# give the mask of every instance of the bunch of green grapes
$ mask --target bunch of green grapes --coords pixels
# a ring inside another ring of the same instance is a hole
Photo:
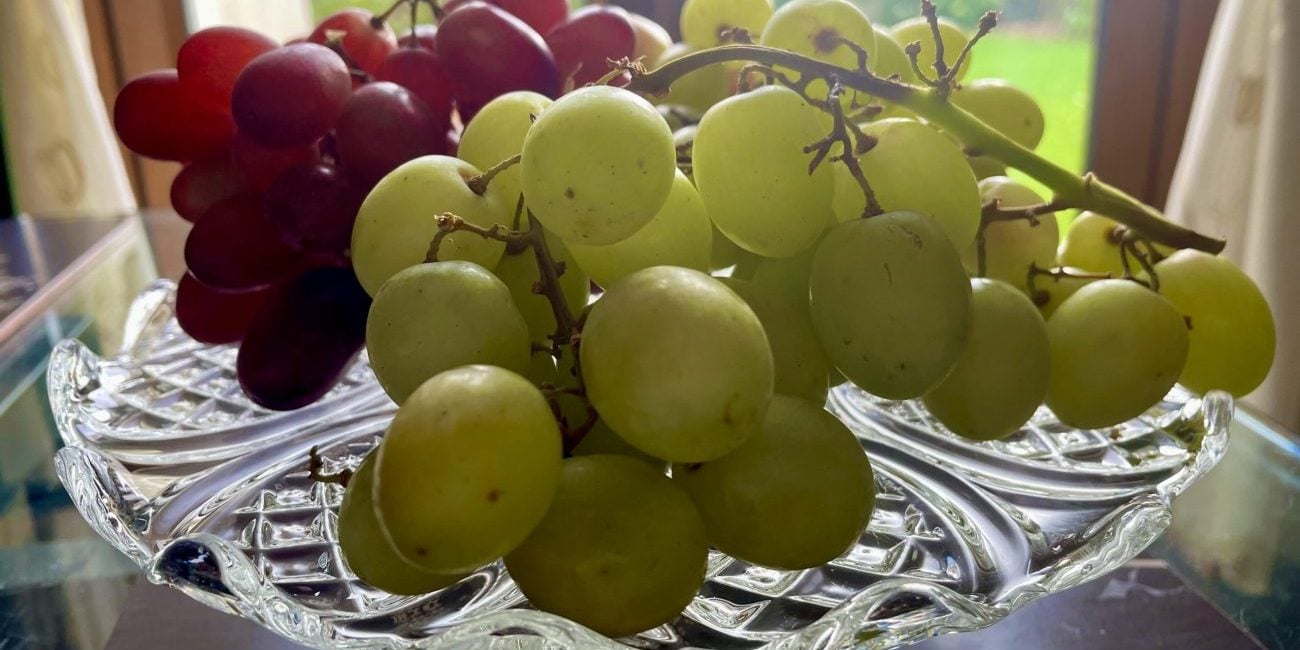
[[[1044,197],[1004,175],[998,164],[909,112],[864,94],[833,94],[827,83],[789,86],[778,69],[752,70],[738,81],[739,64],[715,63],[680,77],[663,97],[648,98],[610,84],[581,87],[555,100],[523,91],[488,102],[466,125],[458,158],[430,157],[409,162],[379,182],[366,200],[354,231],[354,265],[373,301],[365,338],[371,366],[399,409],[384,440],[352,477],[340,515],[340,539],[352,570],[376,586],[403,595],[438,589],[499,558],[532,604],[614,637],[638,633],[676,618],[702,586],[709,546],[753,564],[780,569],[817,567],[850,549],[871,520],[876,485],[871,465],[853,432],[823,409],[829,387],[847,381],[883,399],[918,400],[954,433],[977,442],[1014,434],[1044,403],[1071,426],[1106,428],[1143,414],[1179,380],[1194,390],[1251,391],[1271,366],[1274,333],[1267,304],[1247,277],[1221,257],[1154,246],[1103,217],[1086,215],[1063,238]],[[923,59],[935,52],[927,23],[907,23],[885,32],[848,0],[793,0],[774,12],[770,0],[689,0],[681,17],[686,40],[661,55],[669,62],[745,31],[753,41],[852,69],[863,55],[878,74],[918,83],[902,47],[919,40]],[[997,80],[974,80],[953,91],[950,101],[1022,147],[1035,147],[1045,125],[1033,98]],[[954,63],[968,36],[943,21],[944,57]],[[856,169],[830,134],[837,124],[848,134]]]

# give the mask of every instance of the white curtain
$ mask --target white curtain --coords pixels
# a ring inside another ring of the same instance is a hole
[[[276,0],[272,2],[265,0],[185,0],[185,10],[189,31],[193,32],[209,27],[221,25],[239,26],[255,30],[281,42],[304,37],[310,33],[314,25],[310,3],[306,0]]]
[[[1228,238],[1226,256],[1236,262],[1257,282],[1272,307],[1278,331],[1278,346],[1274,368],[1265,383],[1245,400],[1292,431],[1300,431],[1300,66],[1300,2],[1293,0],[1224,0],[1219,8],[1200,77],[1196,98],[1167,206],[1170,218],[1199,230]]]

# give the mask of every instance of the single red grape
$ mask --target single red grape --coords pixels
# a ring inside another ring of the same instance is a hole
[[[453,96],[450,79],[442,68],[437,56],[433,51],[420,48],[401,48],[388,56],[377,75],[378,80],[393,82],[407,89],[422,101],[443,129],[449,127],[453,101]]]
[[[336,135],[339,156],[344,167],[355,177],[364,182],[375,182],[403,163],[420,156],[444,152],[446,124],[440,124],[427,107],[408,90],[391,82],[381,81],[369,84],[355,92],[338,124]]]
[[[265,146],[276,148],[298,147],[312,144],[331,130],[341,115],[352,90],[351,77],[343,61],[336,53],[320,45],[308,43],[284,47],[258,56],[240,74],[234,88],[232,99],[232,112],[239,129]]]
[[[231,97],[236,80],[244,68],[256,57],[279,47],[275,41],[254,31],[238,27],[220,26],[199,31],[187,38],[181,46],[177,58],[177,70],[181,85],[198,103],[211,110],[229,113],[231,109]]]
[[[553,97],[560,93],[560,80],[551,51],[537,32],[517,18],[494,6],[475,0],[448,14],[440,26],[436,40],[438,57],[452,80],[458,104],[479,108],[498,95],[517,90],[529,90]]]
[[[302,257],[280,239],[278,228],[265,216],[262,198],[245,194],[225,200],[213,206],[194,227],[187,238],[184,254],[187,265],[195,278],[214,289],[230,291],[245,291],[259,289],[280,281],[296,272],[303,263]]]
[[[120,91],[115,100],[113,117],[115,130],[127,148],[145,157],[184,162],[212,157],[227,149],[234,131],[234,125],[229,115],[209,110],[198,104],[181,86],[176,70],[168,69],[148,73],[132,80]]]
[[[262,307],[271,291],[270,287],[259,290],[243,292],[229,292],[211,289],[188,273],[180,281],[177,289],[175,309],[177,321],[185,332],[196,341],[213,345],[235,343],[243,338],[255,316]]]
[[[546,34],[557,25],[566,19],[569,13],[569,0],[486,0],[492,4],[501,8],[522,20],[540,34]],[[445,11],[449,12],[466,4],[472,0],[450,0],[444,7]]]
[[[265,208],[267,217],[275,224],[283,241],[295,250],[322,254],[342,263],[350,246],[352,229],[367,188],[354,185],[336,166],[320,163],[296,166],[283,173],[265,194]]]
[[[193,162],[183,167],[173,180],[170,191],[170,198],[172,206],[181,217],[191,222],[197,222],[213,205],[244,191],[244,185],[235,170],[228,154],[215,158]]]
[[[374,15],[369,11],[357,8],[349,8],[338,12],[324,19],[315,29],[308,38],[309,42],[325,44],[331,39],[331,32],[342,34],[340,46],[352,63],[372,75],[376,73],[386,57],[397,48],[396,35],[386,22],[379,21],[379,27],[375,26]]]
[[[436,39],[437,27],[433,25],[425,24],[415,26],[414,35],[409,33],[401,37],[398,41],[399,48],[412,47],[420,47],[430,51],[436,51]]]
[[[237,132],[231,142],[231,160],[237,175],[244,185],[257,192],[264,192],[285,170],[296,165],[317,162],[320,158],[320,149],[315,143],[305,146],[281,149],[266,147],[241,132]]]
[[[632,57],[635,47],[635,32],[625,10],[614,6],[592,5],[576,11],[546,35],[545,40],[554,55],[561,78],[566,80],[572,77],[575,88],[597,81],[612,70],[608,62]]]

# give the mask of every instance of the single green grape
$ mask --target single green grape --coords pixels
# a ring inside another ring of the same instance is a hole
[[[533,123],[533,119],[549,107],[554,102],[543,95],[528,91],[516,91],[501,95],[488,103],[473,117],[463,131],[456,156],[480,169],[486,170],[509,158],[522,152],[525,137]],[[519,165],[515,165],[497,174],[490,183],[507,204],[507,209],[513,211],[521,192]]]
[[[1129,280],[1099,280],[1081,288],[1059,306],[1047,323],[1051,352],[1051,371],[1046,403],[1063,423],[1082,428],[1099,428],[1117,425],[1140,415],[1155,404],[1169,392],[1182,371],[1188,354],[1188,328],[1183,318],[1169,301],[1149,289]]]
[[[922,16],[896,24],[891,30],[891,35],[904,48],[912,42],[919,42],[920,46],[918,61],[922,70],[932,79],[937,76],[934,66],[936,50],[931,26]],[[940,39],[944,47],[943,61],[950,67],[956,64],[956,60],[969,39],[963,30],[944,18],[939,18]],[[975,54],[971,52],[967,57],[962,67],[957,73],[956,78],[960,81],[969,70]]]
[[[766,24],[773,14],[772,0],[686,0],[680,15],[680,29],[683,41],[697,48],[708,48],[727,43],[722,38],[722,33],[737,27],[745,29],[755,38],[762,33]]]
[[[1015,432],[1032,416],[1046,395],[1050,371],[1050,351],[1046,326],[1039,312],[1022,291],[1001,280],[972,278],[971,329],[966,347],[949,375],[923,398],[925,406],[952,431],[970,439],[982,441],[997,439]]]
[[[610,244],[630,236],[646,224],[656,214],[669,195],[676,168],[676,159],[671,130],[652,105],[634,93],[610,86],[588,86],[565,95],[539,116],[525,138],[520,167],[521,184],[529,208],[548,230],[568,242],[595,245]]]
[[[601,286],[609,286],[633,272],[653,266],[669,265],[708,271],[712,249],[712,226],[702,200],[692,183],[682,172],[678,171],[668,198],[659,211],[645,226],[627,238],[609,245],[595,246],[574,243],[569,248],[574,260]]]
[[[1050,319],[1062,302],[1066,300],[1084,286],[1101,279],[1082,269],[1067,267],[1058,267],[1051,270],[1054,275],[1040,275],[1035,278],[1031,298],[1045,319]]]
[[[1059,227],[1054,215],[1047,214],[1033,222],[1023,219],[1011,221],[996,221],[987,225],[984,231],[985,277],[1000,280],[1028,293],[1028,272],[1032,265],[1045,270],[1054,266],[1059,237]],[[980,180],[981,200],[986,203],[997,200],[1001,208],[1014,209],[1043,204],[1044,200],[1031,189],[1019,182],[1003,176]],[[962,252],[962,262],[969,274],[975,275],[978,270],[978,242],[973,242]]]
[[[899,81],[913,85],[918,81],[912,69],[908,58],[902,46],[886,31],[875,25],[873,29],[875,33],[876,56],[868,61],[868,67],[877,77],[888,78],[897,75]],[[883,109],[876,117],[882,119],[897,117],[912,117],[911,112],[892,103],[874,98],[867,99],[881,105]],[[867,104],[859,97],[859,103]]]
[[[788,257],[807,249],[831,223],[832,178],[824,165],[810,176],[804,147],[824,136],[815,111],[795,91],[779,86],[769,86],[724,100],[707,112],[699,125],[693,150],[693,175],[711,220],[728,238],[746,250],[769,257]]]
[[[1041,140],[1044,130],[1044,116],[1037,102],[1027,93],[1001,79],[978,79],[964,84],[950,96],[952,103],[972,114],[981,121],[997,130],[1015,142],[1029,149],[1035,148]]]
[[[376,516],[372,498],[373,488],[373,476],[376,454],[370,453],[349,480],[338,514],[338,541],[348,566],[356,575],[369,584],[393,594],[416,595],[433,592],[456,583],[466,575],[462,573],[446,575],[429,572],[401,557],[388,539]]]
[[[547,400],[526,378],[496,366],[474,365],[443,372],[422,385],[398,411],[380,448],[375,473],[374,497],[378,519],[401,556],[427,570],[442,573],[471,570],[514,550],[543,518],[559,485],[562,459],[561,437]]]
[[[610,454],[615,454],[629,457],[644,461],[659,469],[666,468],[666,463],[634,447],[625,441],[605,423],[598,419],[592,428],[572,451],[572,456],[588,456]]]
[[[958,145],[931,127],[908,119],[891,118],[864,125],[863,132],[877,139],[877,145],[860,158],[860,163],[882,209],[888,212],[905,211],[927,214],[936,219],[957,249],[961,250],[974,241],[981,218],[980,191],[967,159]],[[838,221],[845,222],[862,217],[866,206],[865,195],[845,165],[834,163],[834,210]]]
[[[727,62],[721,62],[705,66],[681,76],[672,82],[667,93],[655,100],[662,105],[678,105],[687,107],[701,114],[733,93],[737,85],[739,73],[738,64]],[[661,67],[665,64],[700,50],[686,43],[676,43],[664,52],[653,64],[653,68]]]
[[[976,178],[982,180],[994,177],[1006,176],[1007,172],[1007,168],[1005,164],[993,158],[986,156],[968,156],[967,160]]]
[[[1178,380],[1186,387],[1201,394],[1218,388],[1239,397],[1250,393],[1263,382],[1272,367],[1276,344],[1276,330],[1268,302],[1253,281],[1229,260],[1189,249],[1179,251],[1155,265],[1161,293],[1189,323],[1189,345],[1187,361]]]
[[[786,296],[764,290],[756,284],[737,278],[723,278],[723,282],[746,302],[758,317],[767,335],[774,361],[776,392],[824,403],[829,386],[829,363],[816,336],[805,300],[800,303],[792,303]]]
[[[1097,273],[1108,273],[1119,278],[1125,273],[1121,257],[1121,241],[1126,228],[1114,220],[1091,212],[1081,212],[1070,224],[1058,248],[1057,261],[1062,266],[1074,267]],[[1161,257],[1170,255],[1174,250],[1159,244],[1152,244]],[[1138,261],[1130,258],[1131,270],[1135,273],[1141,270]],[[1140,252],[1146,253],[1146,247],[1139,247]]]
[[[535,343],[549,346],[549,337],[555,334],[557,327],[552,304],[547,296],[532,291],[542,280],[533,248],[529,247],[517,253],[506,252],[493,272],[509,289],[512,298],[527,324],[531,339]],[[556,262],[565,264],[559,279],[559,285],[570,310],[576,314],[586,307],[590,296],[590,278],[576,262],[568,247],[556,237],[547,232],[546,237],[548,249]]]
[[[764,29],[759,42],[763,45],[793,52],[843,68],[856,69],[858,65],[858,54],[850,47],[842,43],[841,39],[854,43],[867,53],[869,62],[875,59],[877,48],[874,27],[861,9],[846,0],[793,0],[782,6],[774,13]],[[807,92],[814,97],[824,98],[829,88],[824,81],[818,80],[809,85]],[[839,100],[846,110],[858,102],[857,92],[847,88]],[[797,76],[792,70],[778,68],[793,77]]]
[[[591,309],[583,331],[580,358],[589,398],[605,422],[627,442],[653,456],[672,461],[695,462],[713,459],[737,447],[758,429],[774,388],[774,362],[761,322],[743,300],[719,281],[696,270],[660,266],[639,271],[614,284]]]
[[[673,465],[673,480],[686,490],[702,515],[710,543],[723,552],[747,562],[773,568],[790,570],[816,567],[844,553],[856,541],[869,522],[874,505],[875,489],[872,467],[853,433],[819,404],[779,394],[774,397],[761,431],[732,453],[711,462]]]
[[[504,559],[507,569],[522,593],[539,609],[561,615],[610,637],[626,636],[669,622],[685,608],[703,583],[708,552],[704,524],[688,496],[655,466],[621,455],[577,456],[564,461],[559,488],[545,517],[529,537]]]
[[[804,306],[805,311],[809,298],[809,280],[817,247],[816,245],[804,252],[788,258],[762,258],[755,270],[752,280],[756,288],[763,292],[779,296],[790,304]]]
[[[467,364],[484,363],[525,373],[529,363],[529,342],[528,327],[511,298],[509,289],[498,279],[480,266],[466,262],[439,262],[411,267],[393,276],[377,293],[367,320],[366,343],[372,368],[380,384],[394,401],[401,405],[426,380],[444,371]]]
[[[849,380],[870,393],[890,399],[916,398],[938,385],[955,364],[967,342],[970,319],[971,288],[958,254],[938,224],[930,217],[916,213],[894,212],[841,224],[828,233],[816,251],[810,281],[812,321],[828,358]]]
[[[362,286],[373,298],[387,279],[403,269],[424,262],[439,227],[434,217],[442,213],[452,213],[473,224],[485,227],[507,222],[508,213],[515,203],[511,198],[509,207],[493,185],[481,196],[469,189],[467,181],[481,173],[479,169],[467,162],[447,156],[426,156],[406,162],[383,178],[369,194],[359,210],[353,232],[351,250],[353,267]],[[488,268],[494,267],[504,251],[504,243],[486,239],[469,232],[456,232],[446,237],[439,247],[438,260],[463,260]]]

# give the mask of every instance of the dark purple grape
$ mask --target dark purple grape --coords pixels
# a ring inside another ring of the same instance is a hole
[[[191,222],[196,222],[214,205],[244,191],[244,185],[231,164],[229,155],[224,155],[217,158],[193,162],[183,167],[174,179],[170,189],[170,201],[175,211],[183,218]]]
[[[407,89],[423,102],[444,130],[449,127],[453,101],[451,81],[442,67],[437,56],[433,51],[419,48],[402,48],[388,56],[377,75],[378,80],[393,82]]]
[[[305,272],[275,290],[254,320],[243,340],[237,359],[237,373],[243,390],[254,402],[272,410],[291,410],[310,404],[324,395],[338,380],[364,345],[366,320],[371,300],[348,268],[317,268]]]
[[[572,78],[574,87],[580,87],[597,81],[611,71],[608,61],[616,61],[633,56],[635,41],[635,33],[625,10],[616,6],[591,5],[578,10],[544,36],[553,54],[562,79]]]
[[[239,129],[263,145],[275,148],[301,147],[314,143],[326,134],[337,122],[352,91],[352,79],[346,65],[336,53],[321,45],[305,43],[285,47],[265,53],[252,60],[238,77],[232,94],[232,112]]]
[[[351,175],[364,182],[374,183],[403,163],[423,155],[440,153],[445,150],[445,126],[441,126],[424,104],[409,91],[394,83],[381,81],[369,84],[354,93],[339,121],[336,133],[338,151],[342,164]]]
[[[497,96],[514,90],[529,90],[555,98],[561,90],[561,82],[552,53],[539,34],[520,19],[497,7],[476,0],[461,6],[447,15],[440,26],[436,39],[438,57],[452,80],[458,102],[468,107],[481,107]]]
[[[558,24],[564,20],[569,13],[569,0],[488,0],[492,4],[497,6],[519,18],[540,34],[545,34]],[[443,7],[444,11],[451,12],[466,4],[471,0],[449,0]]]
[[[209,288],[188,273],[181,280],[177,289],[176,302],[176,317],[183,330],[193,339],[208,344],[225,344],[238,342],[243,338],[254,318],[271,292],[270,288],[244,292],[227,292]]]
[[[263,288],[291,276],[305,263],[301,256],[281,240],[278,230],[265,214],[261,197],[254,195],[240,195],[214,205],[192,229],[186,241],[185,260],[195,278],[212,288],[227,291],[245,291]]]
[[[214,157],[228,148],[235,127],[229,115],[205,108],[182,88],[175,69],[152,71],[132,80],[117,95],[113,109],[113,123],[119,137],[128,149],[145,157],[183,162]]]
[[[231,109],[231,97],[234,85],[239,75],[251,60],[264,53],[277,49],[280,45],[270,38],[251,30],[230,26],[219,26],[202,30],[189,36],[181,46],[177,56],[177,67],[180,84],[198,103],[213,110],[228,114]]]
[[[231,159],[237,175],[245,186],[256,192],[264,192],[287,169],[297,165],[317,162],[320,158],[320,150],[316,143],[300,147],[288,148],[271,148],[263,145],[241,132],[236,132],[231,142]]]
[[[409,33],[401,37],[398,41],[399,47],[420,47],[430,51],[436,51],[435,39],[437,31],[437,26],[425,24],[416,25],[413,35]]]
[[[366,194],[365,189],[354,184],[335,166],[319,163],[290,168],[274,182],[265,195],[265,208],[267,216],[278,229],[282,240],[295,250],[321,254],[340,261],[345,261],[357,212]]]

